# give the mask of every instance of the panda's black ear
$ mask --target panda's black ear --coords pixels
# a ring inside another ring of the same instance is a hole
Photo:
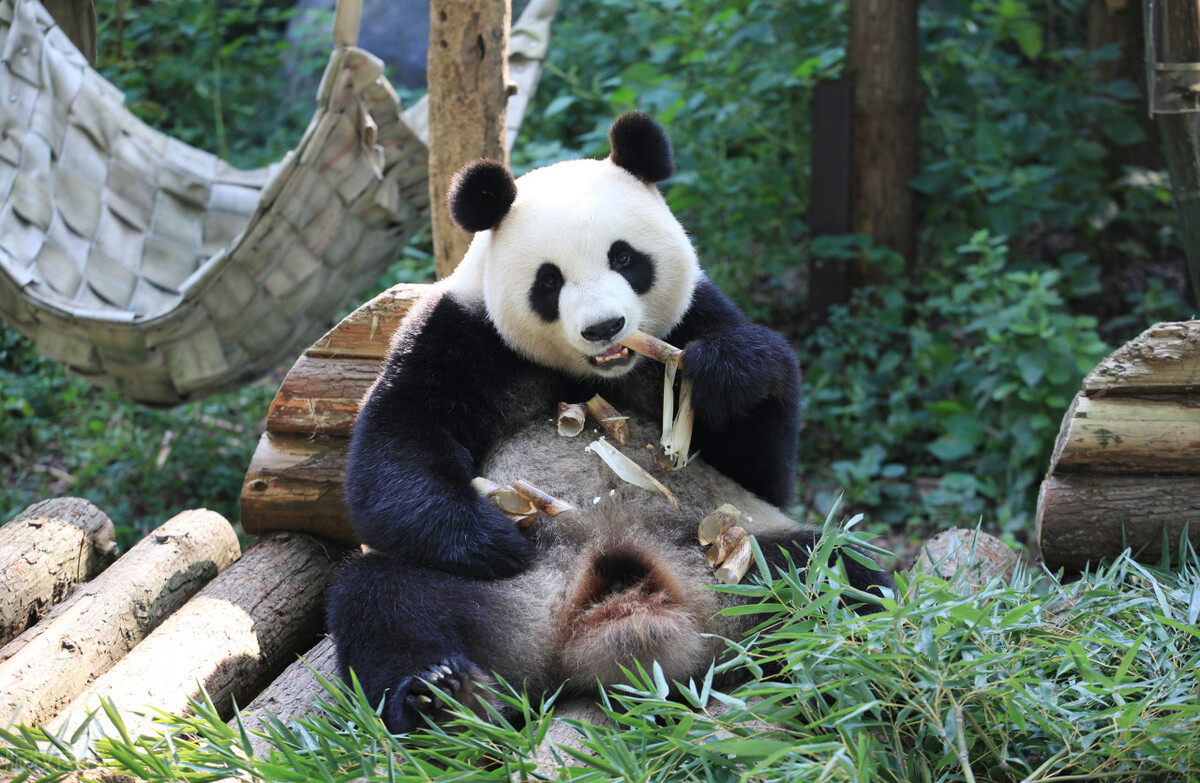
[[[513,176],[503,164],[492,160],[479,160],[466,165],[452,177],[447,202],[453,219],[460,227],[469,232],[477,232],[494,228],[507,214],[517,195],[517,188]]]
[[[618,166],[628,171],[645,183],[655,183],[667,179],[674,171],[673,153],[670,142],[662,127],[645,112],[627,112],[616,119],[610,128],[611,160]]]

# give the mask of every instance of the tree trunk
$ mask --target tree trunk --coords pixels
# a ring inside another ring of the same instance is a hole
[[[63,599],[74,584],[93,578],[115,558],[114,526],[106,515],[87,500],[76,498],[58,498],[31,505],[0,529],[0,644],[6,642],[35,622],[54,604]]]
[[[850,0],[847,69],[854,81],[854,113],[852,134],[853,188],[853,229],[902,254],[910,271],[916,261],[916,214],[915,195],[908,183],[919,171],[918,0]],[[881,272],[860,261],[855,270],[855,285],[883,282]]]
[[[1120,57],[1098,63],[1096,69],[1096,79],[1101,85],[1124,79],[1136,85],[1142,96],[1133,115],[1147,137],[1140,142],[1112,150],[1113,173],[1118,176],[1126,165],[1160,170],[1163,166],[1161,146],[1158,130],[1148,111],[1145,92],[1146,82],[1145,59],[1146,53],[1143,28],[1143,0],[1090,0],[1089,25],[1089,48],[1094,51],[1110,44],[1120,48]]]
[[[265,757],[269,751],[270,745],[269,741],[253,734],[264,731],[268,713],[285,724],[291,724],[298,719],[318,713],[317,702],[326,692],[317,679],[317,674],[330,681],[339,677],[335,649],[332,639],[327,637],[305,653],[290,665],[248,705],[240,712],[242,723],[251,735],[250,739],[255,755]]]
[[[79,589],[67,600],[54,608],[43,620],[0,649],[0,725],[6,725],[15,717],[25,724],[43,723],[124,655],[214,576],[237,559],[240,550],[235,532],[223,517],[206,509],[181,513],[145,538],[99,576]]]
[[[284,530],[304,531],[341,541],[352,542],[356,540],[348,520],[343,499],[343,487],[349,440],[343,437],[309,437],[297,434],[267,432],[261,438],[248,469],[240,501],[242,523],[247,532],[257,535]]]
[[[464,255],[471,237],[452,222],[445,198],[452,176],[465,164],[481,157],[508,163],[505,143],[508,88],[507,50],[511,13],[510,0],[433,0],[431,7],[431,28],[427,64],[429,120],[429,178],[435,260],[439,279],[450,274]]]
[[[321,611],[325,589],[341,550],[306,535],[283,534],[264,540],[246,552],[236,565],[226,570],[62,711],[51,728],[77,727],[89,712],[97,709],[101,698],[111,700],[120,710],[127,729],[134,736],[149,729],[150,719],[135,714],[149,707],[177,715],[189,711],[191,701],[201,698],[200,685],[223,716],[232,716],[232,699],[247,703],[260,687],[294,658],[295,653],[310,646],[324,623]],[[89,730],[111,728],[102,714]]]

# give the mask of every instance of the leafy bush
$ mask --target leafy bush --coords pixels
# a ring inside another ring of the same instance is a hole
[[[556,774],[578,780],[1038,781],[1085,779],[1186,781],[1200,774],[1200,679],[1200,634],[1195,630],[1200,603],[1200,561],[1189,549],[1178,573],[1142,566],[1123,556],[1110,566],[1069,585],[1026,569],[970,594],[963,584],[921,574],[901,579],[905,601],[884,600],[885,612],[860,618],[839,605],[845,578],[834,568],[790,569],[776,579],[729,588],[759,601],[745,610],[763,615],[753,641],[730,646],[731,658],[698,682],[668,683],[656,665],[633,672],[629,684],[610,688],[600,701],[609,725],[572,724],[584,735],[584,751],[562,749]],[[268,723],[269,755],[256,757],[239,725],[227,726],[210,704],[199,705],[195,716],[158,718],[158,737],[114,737],[96,742],[97,762],[45,751],[42,732],[21,727],[0,732],[7,773],[26,772],[34,780],[100,766],[149,781],[213,779],[230,775],[277,781],[339,780],[394,781],[463,780],[531,780],[535,754],[552,721],[553,699],[543,704],[512,688],[500,694],[523,720],[482,719],[463,709],[453,723],[403,736],[390,736],[359,689],[331,686],[319,713],[292,725]],[[715,672],[736,671],[747,682],[723,692],[712,686]],[[846,536],[834,530],[819,543],[816,563]]]

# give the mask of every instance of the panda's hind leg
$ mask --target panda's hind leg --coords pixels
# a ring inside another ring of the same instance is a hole
[[[488,582],[469,580],[446,573],[405,564],[378,552],[355,557],[340,569],[330,589],[327,604],[327,623],[337,650],[340,673],[348,682],[352,670],[372,705],[384,702],[383,720],[392,732],[406,732],[424,725],[423,715],[436,721],[445,716],[445,705],[431,686],[450,695],[466,707],[476,707],[480,685],[492,685],[494,681],[485,671],[488,662],[479,660],[479,638],[487,631],[487,618],[499,610]]]

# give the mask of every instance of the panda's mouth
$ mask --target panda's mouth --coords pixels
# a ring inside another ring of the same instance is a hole
[[[600,354],[587,357],[587,360],[592,366],[606,369],[611,368],[622,367],[630,363],[633,359],[633,355],[629,349],[619,344],[614,344]]]

